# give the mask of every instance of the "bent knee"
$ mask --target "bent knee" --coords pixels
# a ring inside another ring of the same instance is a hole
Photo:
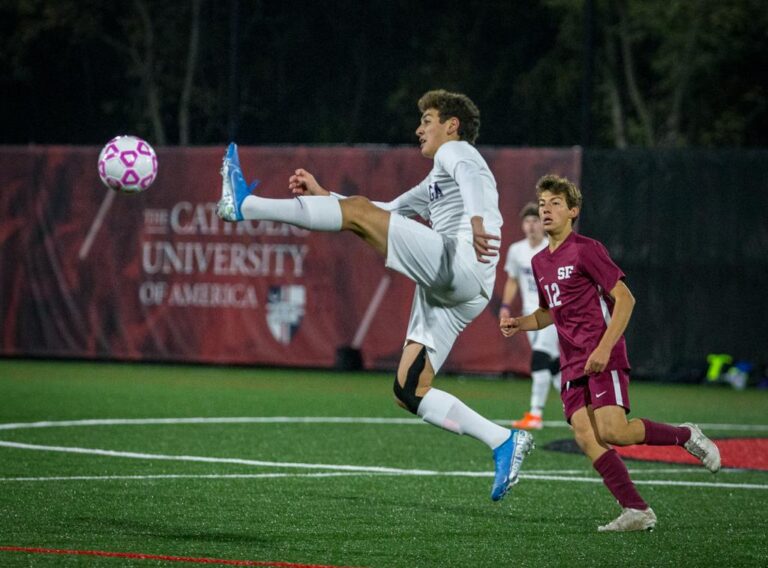
[[[396,404],[416,415],[421,401],[422,397],[418,396],[416,386],[406,381],[404,385],[402,385],[398,377],[396,377],[393,386],[393,391]]]
[[[621,446],[630,445],[633,443],[629,438],[626,427],[613,425],[609,426],[600,426],[600,436],[604,442],[608,443],[608,444]]]
[[[399,407],[406,410],[410,410],[406,404],[406,403],[399,399],[398,396],[396,388],[395,390],[393,399],[395,404]]]
[[[342,228],[363,235],[384,231],[388,225],[388,220],[389,212],[376,206],[367,197],[359,196],[353,196],[340,201],[342,213]]]
[[[348,220],[353,221],[373,208],[375,208],[371,200],[363,196],[352,196],[339,201],[344,218]]]
[[[408,368],[399,370],[395,377],[393,388],[396,401],[402,406],[414,414],[416,414],[424,393],[420,384],[420,378],[426,366],[426,348],[422,347],[418,354]]]

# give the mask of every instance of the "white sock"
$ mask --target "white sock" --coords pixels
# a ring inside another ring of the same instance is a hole
[[[271,199],[250,195],[242,202],[241,211],[244,219],[255,220],[268,220],[288,223],[306,229],[320,231],[340,231],[342,224],[342,216],[338,198],[330,196],[302,196],[290,199]]]
[[[562,376],[560,372],[557,373],[557,374],[552,377],[552,385],[555,390],[559,393],[561,390],[561,380]]]
[[[530,404],[532,413],[537,414],[533,409],[538,409],[538,415],[541,416],[546,403],[552,378],[550,370],[545,370],[532,371],[532,381],[531,402]]]
[[[424,421],[457,434],[466,434],[485,443],[493,450],[508,439],[511,431],[485,418],[470,408],[454,396],[446,392],[431,388],[423,398],[418,408],[417,413]]]

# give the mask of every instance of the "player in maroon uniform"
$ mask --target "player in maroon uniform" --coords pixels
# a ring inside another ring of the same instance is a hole
[[[532,266],[539,293],[540,307],[531,314],[517,318],[503,318],[500,323],[502,334],[509,337],[520,331],[536,330],[554,324],[557,329],[561,352],[562,387],[561,392],[565,416],[573,429],[576,442],[588,457],[623,510],[620,516],[606,525],[598,527],[598,531],[627,531],[653,529],[657,517],[637,491],[622,460],[611,445],[623,446],[637,444],[682,446],[714,473],[720,469],[720,455],[717,447],[696,425],[688,423],[676,426],[640,419],[626,420],[630,407],[628,392],[630,366],[623,334],[636,301],[624,281],[625,275],[611,259],[602,243],[575,233],[572,226],[579,213],[582,199],[579,189],[567,179],[548,174],[537,182],[539,214],[549,238],[549,246],[533,257]]]

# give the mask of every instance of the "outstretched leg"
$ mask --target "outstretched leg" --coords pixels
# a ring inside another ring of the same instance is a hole
[[[386,256],[389,221],[390,213],[376,206],[366,198],[358,196],[345,199],[340,199],[334,196],[301,196],[292,198],[276,199],[266,198],[251,194],[252,188],[246,184],[240,165],[236,144],[230,144],[224,158],[222,168],[222,196],[217,207],[217,215],[227,221],[256,220],[267,220],[287,223],[310,230],[331,232],[349,230],[361,237],[382,255]]]

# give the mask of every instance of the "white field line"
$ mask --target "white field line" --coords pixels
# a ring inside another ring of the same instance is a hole
[[[680,481],[664,480],[632,480],[637,485],[670,486],[713,488],[746,489],[761,490],[768,490],[768,484],[729,483],[713,482]],[[520,477],[523,479],[530,479],[550,481],[574,481],[590,483],[602,483],[603,479],[596,477],[579,477],[548,475],[528,475],[521,473]]]
[[[701,474],[707,476],[713,475],[706,469],[694,464],[681,463],[678,467],[658,468],[628,468],[629,473],[634,475],[649,474]],[[525,473],[529,474],[554,475],[585,475],[591,472],[591,468],[588,469],[539,470],[525,469]],[[737,468],[727,468],[719,470],[718,475],[737,474],[748,472],[752,470]]]
[[[252,466],[293,468],[304,469],[325,469],[329,470],[371,473],[384,473],[418,475],[439,475],[438,471],[413,469],[409,470],[376,466],[364,466],[302,463],[298,462],[278,462],[237,458],[218,458],[205,456],[172,455],[135,452],[126,452],[93,448],[66,447],[58,446],[37,445],[5,441],[0,441],[0,447],[38,451],[72,453],[88,455],[148,460],[175,461],[209,463],[221,463]],[[483,472],[478,474],[483,476],[487,474]]]
[[[492,477],[492,472],[443,471],[391,468],[386,467],[263,461],[234,458],[217,458],[202,456],[168,455],[86,448],[38,445],[6,441],[0,441],[0,447],[31,450],[97,455],[117,458],[235,464],[249,466],[331,470],[323,473],[276,473],[209,475],[106,476],[32,477],[0,478],[0,482],[17,481],[102,480],[117,479],[238,478],[323,477],[358,475],[486,477]],[[313,424],[319,423],[336,424],[392,424],[419,425],[424,423],[418,418],[330,417],[279,417],[217,417],[122,419],[98,419],[0,424],[0,430],[13,430],[35,428],[129,425],[280,423]],[[601,482],[597,477],[577,477],[584,474],[583,470],[526,471],[521,477],[534,480],[558,481]],[[768,485],[658,480],[638,480],[637,484],[754,489],[768,489]],[[768,425],[702,424],[705,428],[726,430],[759,431],[768,430]],[[678,468],[632,469],[633,474],[670,473],[698,473],[682,465]],[[562,427],[568,426],[563,422],[550,422],[549,426]],[[735,474],[743,470],[723,470]]]
[[[93,426],[134,425],[165,425],[188,424],[286,424],[316,424],[320,423],[333,424],[371,424],[400,425],[418,425],[423,424],[423,420],[416,418],[387,418],[365,417],[286,417],[276,416],[274,417],[209,417],[127,419],[91,419],[64,421],[45,421],[26,423],[16,423],[0,424],[0,430],[8,430],[42,428]]]
[[[316,478],[341,477],[357,476],[361,474],[352,472],[316,472],[312,473],[270,473],[248,474],[163,474],[141,475],[114,475],[92,476],[85,475],[75,476],[52,476],[30,477],[18,477],[0,478],[0,482],[24,482],[47,481],[80,481],[147,480],[205,479],[264,479],[297,477]],[[363,475],[378,475],[376,474],[362,474]]]
[[[100,476],[86,475],[64,476],[20,477],[0,478],[0,482],[17,481],[52,481],[75,480],[141,480],[164,479],[249,479],[272,478],[301,477],[342,477],[370,475],[401,475],[367,472],[351,472],[333,471],[330,472],[296,473],[290,472],[246,474],[194,474],[106,475]],[[699,473],[709,476],[710,472],[694,466],[687,468],[683,466],[678,468],[640,469],[627,469],[631,474],[692,474]],[[522,477],[546,476],[584,476],[586,470],[526,470]],[[441,474],[458,476],[463,473],[473,477],[493,477],[490,472],[479,473],[473,472],[445,472]],[[719,471],[720,475],[738,473],[743,473],[750,470],[736,469],[726,469]]]
[[[448,471],[391,468],[378,466],[360,466],[340,464],[316,464],[285,462],[273,462],[258,460],[248,460],[237,458],[216,458],[204,456],[169,455],[118,451],[88,448],[35,445],[4,441],[0,441],[0,446],[18,449],[81,454],[133,459],[233,464],[255,466],[306,469],[324,469],[331,470],[336,474],[341,473],[363,475],[420,476],[481,477],[492,477],[494,472]],[[659,480],[638,480],[636,484],[667,486],[768,490],[768,484],[729,483]],[[602,483],[602,479],[595,477],[581,477],[545,474],[522,473],[521,478],[534,480],[582,482],[587,483]],[[0,478],[0,481],[43,481],[49,478]],[[284,478],[293,475],[308,477],[311,474],[283,474]],[[106,476],[115,479],[130,479],[125,476]],[[137,476],[137,479],[149,479],[149,476]],[[50,480],[60,480],[68,478],[57,477]],[[210,478],[210,475],[203,475],[202,478]],[[279,474],[271,474],[272,478]]]
[[[57,421],[44,421],[25,423],[14,423],[0,424],[0,430],[9,430],[58,427],[103,426],[124,425],[163,425],[186,424],[271,424],[276,423],[299,424],[367,424],[396,425],[421,425],[425,424],[420,418],[348,417],[297,417],[275,416],[273,417],[206,417],[172,418],[118,419],[92,419]],[[768,432],[768,424],[715,424],[699,423],[700,427],[708,430],[731,431]],[[544,421],[545,427],[554,428],[569,428],[568,423],[561,421]],[[510,423],[510,419],[497,419],[494,421],[502,425]]]
[[[413,475],[412,470],[403,470],[399,473],[391,472],[339,472],[232,474],[170,474],[136,475],[74,476],[29,477],[0,478],[0,482],[97,481],[137,481],[160,480],[197,479],[215,480],[224,479],[266,479],[289,478],[320,478],[357,476],[362,477],[402,476]],[[667,486],[759,490],[768,490],[768,485],[740,483],[703,482],[663,480],[634,480],[635,484],[657,486]],[[585,483],[602,483],[601,478],[529,474],[521,474],[521,478],[526,480],[578,482]],[[491,472],[455,472],[422,472],[415,475],[423,475],[465,477],[493,477]]]
[[[758,432],[768,432],[768,424],[730,424],[708,423],[696,423],[700,428],[704,430],[731,431]],[[543,424],[545,427],[556,428],[571,428],[565,421],[544,421]],[[510,422],[508,421],[495,420],[501,424],[507,424]],[[682,421],[678,421],[677,423],[682,423]]]

